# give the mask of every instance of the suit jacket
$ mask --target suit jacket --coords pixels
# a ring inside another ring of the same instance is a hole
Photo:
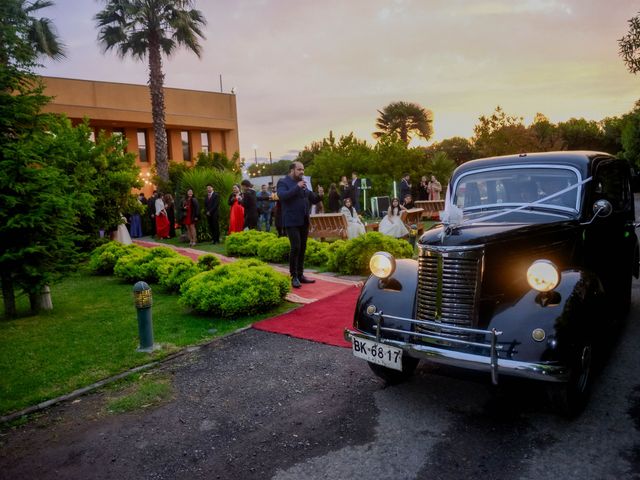
[[[354,180],[350,180],[351,189],[350,196],[352,200],[353,205],[359,204],[359,199],[361,184],[361,180],[359,177]]]
[[[250,188],[243,191],[241,203],[244,208],[244,217],[245,221],[244,224],[245,228],[254,228],[257,226],[258,218],[258,214],[256,192]]]
[[[217,192],[213,192],[210,199],[208,193],[205,196],[205,211],[209,217],[214,218],[218,216],[219,212],[219,196]]]
[[[277,184],[277,194],[280,201],[282,212],[282,221],[284,227],[295,227],[308,225],[311,204],[320,202],[322,197],[307,188],[300,188],[297,184],[298,182],[294,180],[288,175],[279,180]]]
[[[399,201],[403,202],[406,195],[411,194],[411,187],[406,180],[406,179],[403,178],[400,183],[400,196]]]

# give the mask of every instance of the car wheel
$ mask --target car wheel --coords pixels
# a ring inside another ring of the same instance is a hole
[[[401,383],[409,379],[414,372],[420,360],[404,355],[402,356],[402,371],[400,371],[369,362],[368,363],[373,373],[385,381],[387,384],[392,385]]]
[[[570,378],[568,382],[559,384],[550,384],[547,390],[554,409],[564,416],[569,417],[574,417],[580,414],[586,406],[591,388],[594,367],[592,342],[586,341],[580,344],[573,354],[573,358],[571,362],[571,367]]]

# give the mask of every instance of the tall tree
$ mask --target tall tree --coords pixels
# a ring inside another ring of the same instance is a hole
[[[169,181],[167,141],[165,126],[164,77],[162,66],[162,53],[169,57],[180,46],[184,46],[200,57],[201,51],[199,39],[205,39],[202,29],[207,23],[201,12],[193,8],[194,0],[105,0],[105,8],[95,16],[99,30],[99,40],[106,50],[115,49],[121,57],[131,56],[138,60],[148,59],[149,77],[149,85],[151,100],[157,175],[165,182]]]
[[[376,127],[380,130],[373,133],[374,138],[378,138],[393,133],[397,133],[401,140],[408,144],[413,134],[427,140],[429,140],[433,134],[433,115],[431,111],[423,108],[419,104],[399,101],[391,103],[378,112],[379,116],[376,122]]]
[[[54,1],[40,0],[29,2],[22,0],[1,0],[0,5],[0,63],[6,66],[11,62],[21,62],[34,60],[37,56],[42,55],[55,59],[64,58],[64,48],[58,37],[55,27],[49,18],[38,18],[32,15],[42,9],[53,5]]]
[[[627,34],[618,40],[619,48],[619,54],[622,58],[628,69],[631,73],[635,74],[640,71],[640,13],[629,20],[629,29]]]

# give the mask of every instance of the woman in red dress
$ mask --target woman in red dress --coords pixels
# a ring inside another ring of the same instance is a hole
[[[230,211],[229,234],[236,232],[241,232],[244,228],[244,207],[238,202],[242,197],[239,185],[233,185],[231,194],[229,198],[228,203],[231,207]]]
[[[155,214],[156,232],[156,236],[160,239],[165,239],[169,238],[169,233],[170,227],[164,202],[163,203],[162,195],[158,193],[158,197],[155,201]]]
[[[187,233],[190,242],[190,246],[195,246],[197,241],[196,223],[199,219],[199,205],[196,198],[193,195],[193,189],[187,189],[187,197],[183,204],[184,216],[183,223],[187,229]]]

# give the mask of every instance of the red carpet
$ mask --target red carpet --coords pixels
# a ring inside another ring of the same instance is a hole
[[[357,286],[343,286],[343,290],[339,293],[308,304],[282,315],[255,323],[253,327],[260,330],[282,334],[336,346],[349,348],[351,344],[344,340],[343,335],[344,328],[352,326],[356,302],[361,288]]]

